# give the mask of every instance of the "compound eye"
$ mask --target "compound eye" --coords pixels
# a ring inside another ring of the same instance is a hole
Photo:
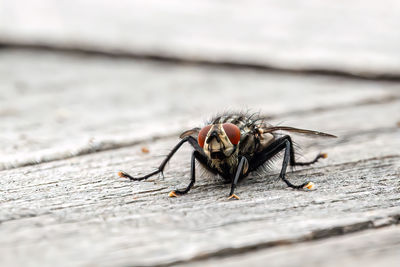
[[[202,147],[203,149],[205,141],[205,140],[209,131],[210,131],[211,125],[208,125],[201,129],[201,131],[199,133],[198,138],[198,142],[201,148]]]
[[[231,123],[225,123],[221,126],[223,126],[224,130],[230,141],[233,145],[237,145],[239,143],[240,139],[240,129],[235,125]]]

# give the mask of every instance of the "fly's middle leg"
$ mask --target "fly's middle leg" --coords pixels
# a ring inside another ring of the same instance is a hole
[[[293,146],[290,137],[283,139],[282,141],[282,145],[278,147],[282,147],[284,150],[285,148],[284,157],[281,170],[280,175],[279,177],[290,187],[296,189],[300,189],[305,188],[312,187],[312,183],[308,182],[304,182],[303,184],[298,185],[294,185],[289,181],[286,178],[286,172],[288,164],[292,162],[292,158],[294,162],[294,159]]]
[[[284,157],[280,174],[279,176],[289,187],[297,189],[306,188],[311,189],[313,184],[309,182],[305,182],[299,185],[295,185],[286,179],[286,171],[288,165],[300,165],[302,164],[295,161],[294,154],[293,145],[290,136],[283,136],[272,143],[264,150],[256,155],[255,156],[250,163],[250,172],[256,169],[272,158],[281,151],[284,150]],[[315,159],[317,160],[320,158],[318,157]]]

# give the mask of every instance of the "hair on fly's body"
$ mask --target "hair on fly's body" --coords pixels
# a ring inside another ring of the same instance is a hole
[[[319,153],[313,160],[306,162],[300,162],[296,160],[296,146],[289,135],[280,132],[296,133],[304,135],[318,137],[335,138],[336,136],[322,132],[278,125],[274,126],[267,123],[265,118],[257,113],[250,114],[246,113],[225,112],[214,117],[201,128],[197,127],[183,132],[180,136],[181,140],[168,154],[156,170],[142,177],[134,177],[125,172],[118,172],[119,176],[135,181],[141,181],[157,174],[162,174],[166,165],[175,153],[187,141],[193,148],[191,159],[190,183],[184,190],[177,189],[170,192],[169,196],[174,197],[188,193],[195,183],[196,177],[196,161],[209,171],[222,177],[225,183],[231,183],[229,198],[240,199],[234,192],[238,182],[253,172],[258,174],[267,172],[272,162],[283,152],[283,160],[280,172],[278,177],[286,183],[288,187],[295,189],[313,189],[313,183],[308,181],[296,186],[286,179],[287,167],[304,166],[316,163],[319,159],[328,157],[325,153]]]

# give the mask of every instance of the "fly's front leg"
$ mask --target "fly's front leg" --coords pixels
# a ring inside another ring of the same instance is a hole
[[[188,193],[190,189],[191,189],[195,182],[195,160],[197,159],[201,162],[202,162],[206,159],[197,151],[193,151],[191,159],[191,179],[189,184],[184,190],[180,190],[178,189],[174,190],[169,193],[169,197],[175,197]]]
[[[160,173],[162,174],[166,165],[168,162],[179,148],[186,142],[189,142],[197,151],[197,147],[198,145],[196,139],[191,136],[186,136],[188,137],[183,138],[171,151],[156,170],[144,176],[140,177],[134,177],[129,174],[125,172],[117,172],[120,177],[128,178],[131,180],[135,181],[139,181],[147,179],[156,174]]]
[[[248,167],[248,162],[246,158],[247,157],[241,157],[241,158],[238,165],[235,176],[232,182],[230,193],[228,199],[230,199],[234,198],[239,200],[240,199],[235,193],[234,195],[234,191],[236,187],[236,185],[241,175],[243,175],[245,169],[246,170]]]

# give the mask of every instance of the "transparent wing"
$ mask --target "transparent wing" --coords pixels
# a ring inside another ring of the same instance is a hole
[[[282,131],[292,132],[301,134],[306,135],[311,135],[321,137],[337,138],[337,136],[330,134],[322,132],[304,129],[297,128],[285,126],[268,126],[264,128],[262,128],[263,133],[268,133],[277,131],[281,130]]]

